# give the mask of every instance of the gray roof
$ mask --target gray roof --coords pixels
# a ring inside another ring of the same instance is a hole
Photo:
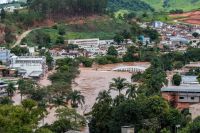
[[[34,71],[28,76],[33,77],[40,77],[42,75],[42,71]]]
[[[200,93],[200,85],[183,85],[179,86],[170,86],[161,88],[161,92],[183,92],[196,93]]]
[[[182,76],[182,83],[185,84],[198,84],[197,76]]]

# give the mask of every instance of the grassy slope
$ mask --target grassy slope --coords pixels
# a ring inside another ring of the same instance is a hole
[[[77,24],[67,25],[65,26],[66,30],[66,34],[64,36],[65,39],[81,39],[94,38],[107,39],[111,39],[114,37],[115,33],[119,32],[125,29],[129,30],[130,29],[130,25],[124,22],[119,20],[115,20],[108,18],[100,20],[98,19],[89,21],[83,24]],[[56,40],[59,35],[58,32],[58,30],[51,28],[42,28],[44,29],[39,29],[50,35],[52,41],[54,44]],[[35,45],[32,40],[31,38],[34,38],[32,33],[35,32],[39,31],[37,30],[36,30],[32,32],[27,36],[26,40],[28,40],[27,44],[34,46]]]
[[[155,9],[158,10],[162,10],[163,9],[162,4],[163,6],[163,0],[141,0],[143,1],[150,5],[151,6]]]
[[[169,10],[168,11],[172,9],[183,9],[184,11],[188,11],[198,9],[200,8],[200,0],[169,0],[169,3],[170,7],[169,7],[165,10]],[[163,0],[141,0],[144,1],[150,5],[157,10],[164,10],[162,6],[163,4]]]
[[[196,9],[199,9],[200,7],[200,0],[170,0],[170,3],[171,9],[176,9],[180,8],[184,10],[184,11],[188,11]],[[194,2],[195,1],[197,2]]]
[[[96,37],[102,39],[109,39],[113,38],[113,37],[115,33],[123,30],[124,29],[129,29],[129,25],[121,21],[117,20],[117,21],[109,19],[105,19],[107,20],[96,20],[90,21],[84,24],[81,24],[69,25],[66,27],[67,35],[66,33],[65,38],[73,39],[82,38],[91,38]]]

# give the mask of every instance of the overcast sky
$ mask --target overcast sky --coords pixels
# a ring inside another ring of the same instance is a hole
[[[6,2],[10,0],[8,0],[0,0],[1,5],[3,3],[8,3]]]
[[[7,0],[0,0],[0,3],[4,3],[8,1]]]

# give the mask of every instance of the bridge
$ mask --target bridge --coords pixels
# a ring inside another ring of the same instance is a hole
[[[139,66],[123,66],[115,68],[114,67],[113,71],[117,71],[128,72],[136,73],[139,72],[143,72],[149,67]]]

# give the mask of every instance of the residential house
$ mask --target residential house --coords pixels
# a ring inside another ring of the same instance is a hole
[[[195,104],[200,103],[200,85],[182,85],[180,86],[170,86],[161,88],[161,93],[163,98],[170,102],[172,105],[181,110],[187,108],[191,107],[189,106]]]

